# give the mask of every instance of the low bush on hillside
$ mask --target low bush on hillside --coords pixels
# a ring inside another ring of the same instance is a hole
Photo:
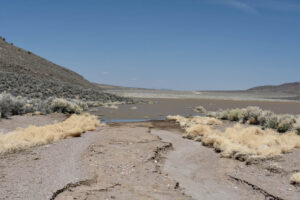
[[[85,102],[103,102],[101,103],[110,102],[115,102],[134,103],[135,101],[129,98],[121,97],[101,91],[100,89],[86,88],[61,82],[50,81],[37,79],[31,76],[23,74],[16,73],[2,72],[0,70],[0,93],[5,92],[9,93],[15,96],[19,96],[26,97],[32,99],[42,99],[44,100],[52,97],[68,99],[78,99]]]
[[[68,100],[60,98],[55,98],[51,97],[47,99],[43,100],[39,99],[29,99],[25,97],[20,96],[16,97],[8,93],[0,93],[0,109],[1,117],[8,117],[12,115],[22,115],[22,114],[39,112],[42,114],[46,114],[54,112],[68,113],[70,114],[74,113],[78,114],[82,112],[88,108],[87,104],[81,101],[77,100]]]
[[[68,113],[74,113],[78,114],[81,113],[88,108],[87,104],[83,102],[77,100],[69,101],[65,99],[59,98],[55,98],[49,101],[51,101],[50,107],[51,111],[55,112]]]

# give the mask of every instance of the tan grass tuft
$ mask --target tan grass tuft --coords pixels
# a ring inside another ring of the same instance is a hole
[[[176,121],[181,127],[185,128],[187,125],[188,127],[189,119],[179,115],[170,115],[166,117],[166,119],[172,121]]]
[[[28,148],[34,146],[46,144],[63,139],[71,137],[78,137],[83,133],[87,131],[91,131],[96,129],[100,124],[100,123],[97,117],[89,114],[76,115],[74,114],[64,121],[62,122],[44,126],[36,127],[38,126],[30,126],[26,128],[22,129],[18,129],[12,132],[6,134],[0,135],[0,153],[12,152]]]
[[[217,150],[221,152],[224,157],[232,157],[234,158],[237,154],[241,154],[249,156],[258,156],[264,158],[268,158],[280,155],[284,153],[290,152],[294,149],[300,147],[300,137],[293,133],[280,134],[271,129],[263,130],[257,127],[245,127],[238,124],[233,127],[225,129],[225,132],[213,131],[207,134],[202,138],[202,142],[207,145],[212,146]]]
[[[221,125],[222,123],[222,121],[211,117],[203,117],[197,116],[189,118],[186,118],[182,116],[178,115],[168,115],[166,119],[168,120],[175,121],[179,124],[180,124],[181,127],[186,128],[196,124],[209,125]]]
[[[184,136],[190,139],[194,139],[198,136],[202,136],[207,133],[211,132],[211,130],[210,126],[206,125],[199,124],[191,126],[186,129],[187,134],[188,135]]]
[[[224,132],[214,129],[215,126],[222,124],[222,121],[213,118],[196,116],[197,117],[186,118],[179,116],[168,116],[167,119],[176,121],[187,131],[183,138],[193,139],[197,141],[201,141],[203,145],[213,147],[217,152],[221,152],[221,156],[245,160],[249,158],[264,159],[274,157],[291,151],[296,148],[300,148],[300,136],[293,132],[288,132],[284,134],[280,134],[274,130],[270,129],[263,130],[258,127],[247,127],[238,123],[233,127],[227,128]]]
[[[190,121],[191,121],[191,125],[196,124],[209,125],[213,126],[211,125],[221,125],[223,122],[220,120],[214,118],[208,117],[194,116],[196,117],[191,118]]]
[[[300,172],[293,174],[290,179],[291,184],[300,186]]]

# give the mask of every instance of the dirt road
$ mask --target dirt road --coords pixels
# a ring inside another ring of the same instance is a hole
[[[93,132],[85,133],[82,137],[63,140],[49,145],[37,147],[19,153],[2,156],[0,160],[0,199],[20,199],[25,200],[46,199],[67,200],[75,199],[80,200],[87,199],[91,200],[98,199],[133,199],[146,200],[150,199],[167,200],[217,199],[289,199],[293,200],[300,196],[300,189],[290,185],[278,178],[285,180],[286,175],[282,173],[274,175],[263,172],[267,169],[260,165],[248,166],[238,161],[220,158],[212,149],[204,147],[199,143],[181,138],[181,131],[175,124],[164,121],[154,121],[150,122],[126,123],[116,123]],[[281,163],[287,165],[289,169],[282,168],[288,173],[299,165],[290,159],[296,156],[288,155],[292,157]],[[261,180],[266,180],[269,186],[262,185]],[[253,176],[252,170],[261,176]],[[276,188],[282,188],[278,193]],[[293,163],[289,167],[287,163]]]
[[[183,139],[177,134],[167,131],[153,130],[152,133],[162,138],[163,141],[173,143],[174,150],[170,152],[166,161],[164,168],[170,176],[176,179],[186,191],[186,193],[191,195],[194,199],[217,199],[230,200],[234,199],[247,200],[254,200],[265,199],[264,196],[256,191],[252,190],[244,185],[234,182],[228,178],[227,174],[234,169],[237,164],[236,161],[228,159],[220,159],[218,154],[216,154],[213,150],[203,146],[198,142]]]

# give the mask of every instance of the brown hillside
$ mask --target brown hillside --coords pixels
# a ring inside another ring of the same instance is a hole
[[[5,39],[0,37],[0,71],[5,72],[10,72],[28,75],[38,79],[56,81],[68,83],[74,85],[79,85],[85,87],[95,87],[89,81],[85,79],[80,75],[70,70],[55,64],[28,51],[15,46],[6,42]]]
[[[276,92],[291,93],[296,94],[300,94],[300,82],[294,82],[292,83],[287,83],[279,85],[260,86],[258,87],[251,88],[247,91],[261,91]]]

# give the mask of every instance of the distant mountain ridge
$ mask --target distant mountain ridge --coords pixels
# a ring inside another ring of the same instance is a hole
[[[279,85],[270,85],[254,87],[247,90],[248,91],[256,91],[265,92],[263,91],[270,92],[280,92],[285,93],[300,94],[300,82],[293,82],[291,83],[286,83]]]

